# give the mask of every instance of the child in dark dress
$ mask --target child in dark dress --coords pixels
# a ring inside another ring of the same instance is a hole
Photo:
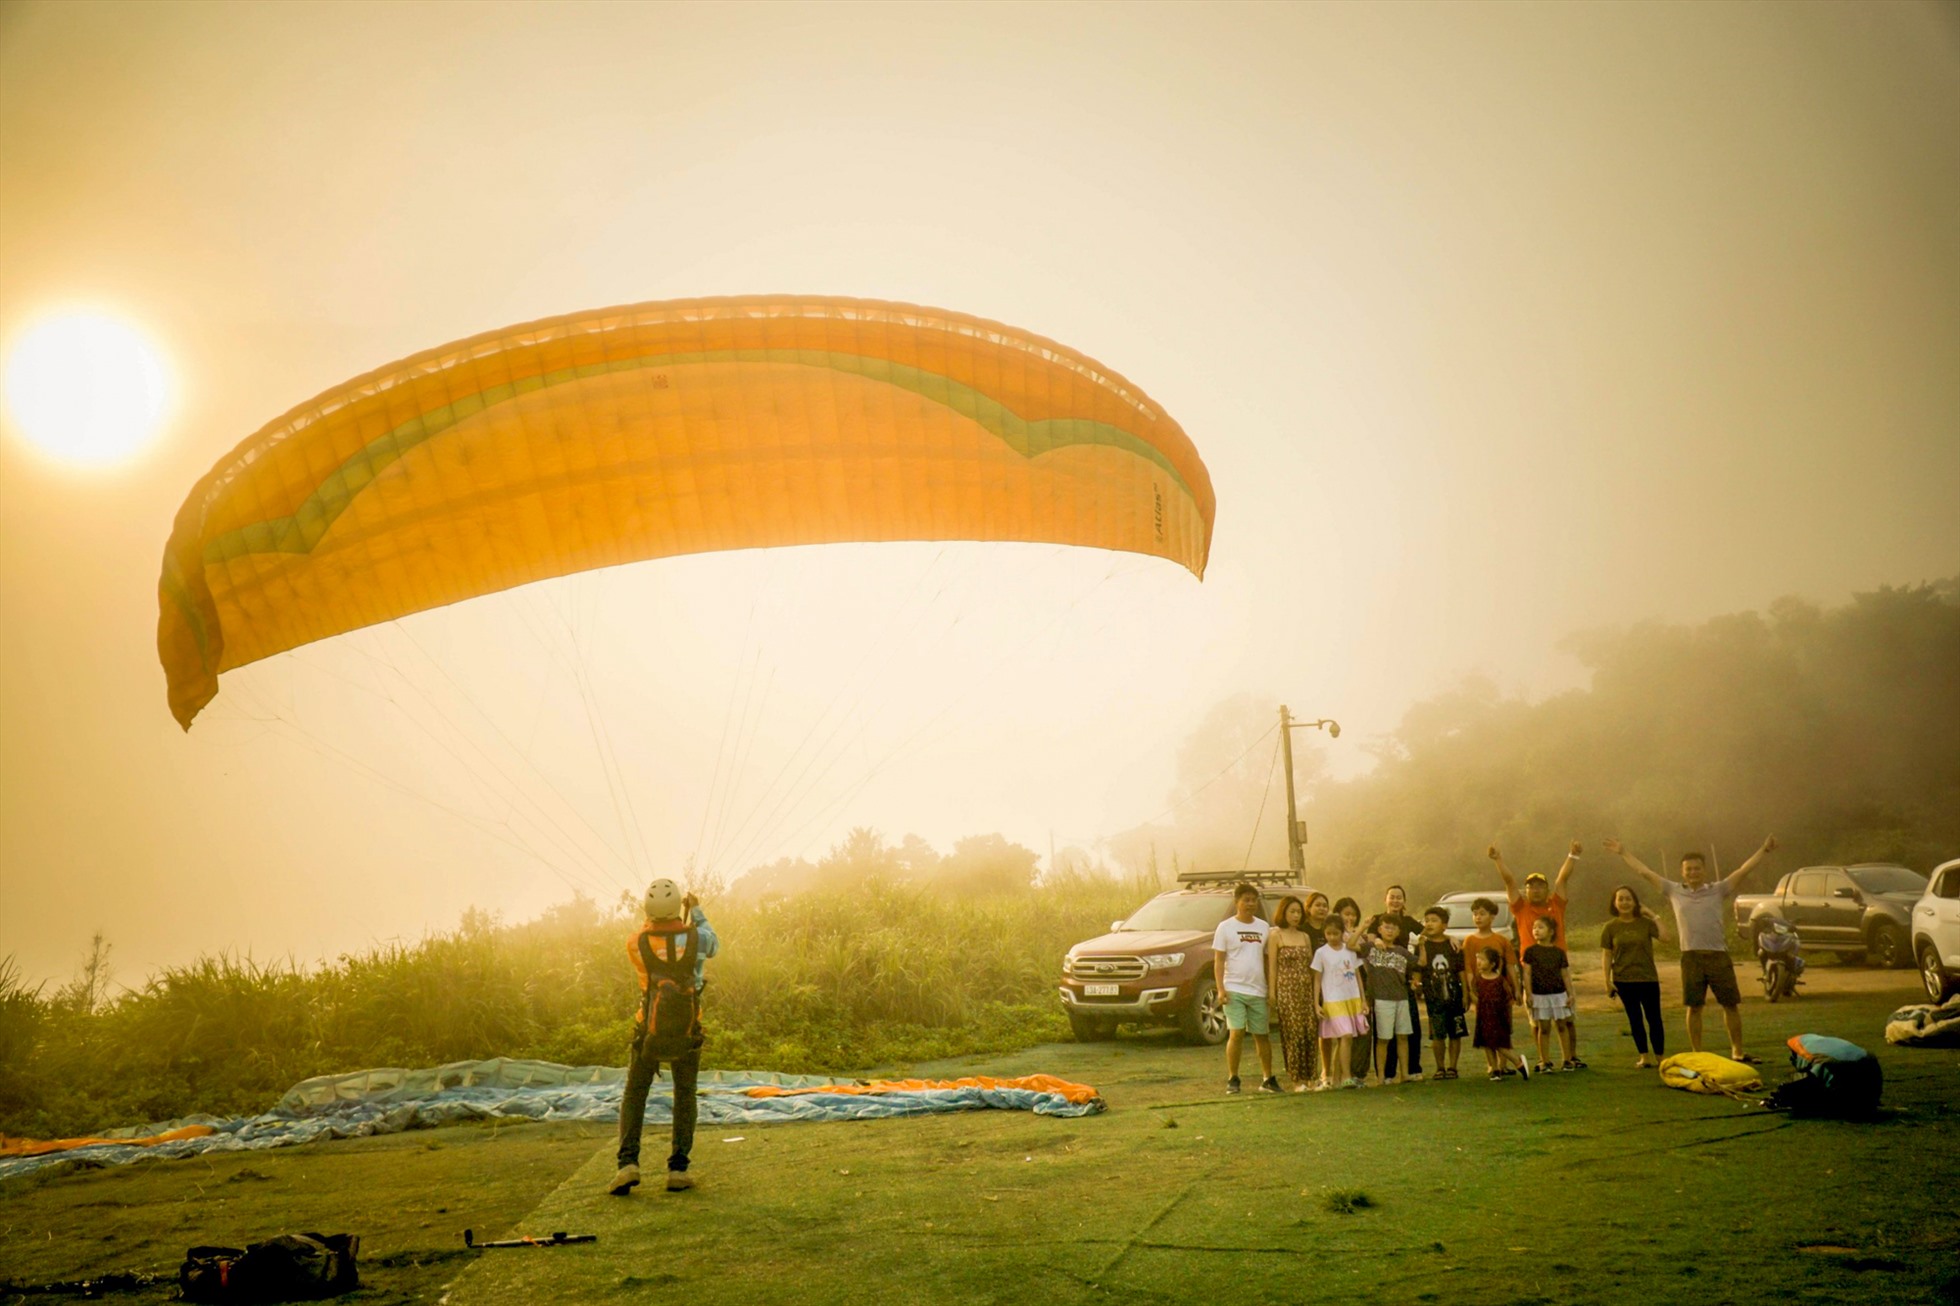
[[[1474,982],[1476,993],[1476,1025],[1474,1045],[1484,1050],[1489,1080],[1498,1081],[1513,1068],[1528,1082],[1530,1071],[1525,1061],[1512,1050],[1512,1006],[1517,996],[1516,987],[1497,948],[1486,947],[1479,952]]]

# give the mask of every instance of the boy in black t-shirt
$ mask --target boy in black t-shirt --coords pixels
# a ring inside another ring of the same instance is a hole
[[[1434,1070],[1431,1079],[1456,1079],[1461,1043],[1468,1031],[1465,1016],[1465,960],[1463,952],[1447,935],[1448,911],[1441,907],[1431,907],[1424,913],[1423,930],[1416,947],[1416,957],[1422,977],[1422,992],[1429,1021]]]
[[[1555,1026],[1563,1055],[1561,1070],[1570,1071],[1585,1068],[1577,1056],[1567,953],[1553,942],[1556,935],[1556,923],[1548,916],[1541,916],[1533,922],[1532,931],[1535,942],[1524,950],[1521,961],[1528,976],[1528,996],[1540,1071],[1550,1071],[1548,1055],[1549,1028]]]

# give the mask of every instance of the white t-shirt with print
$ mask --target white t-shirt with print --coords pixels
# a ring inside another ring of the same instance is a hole
[[[1270,927],[1266,921],[1256,918],[1249,922],[1240,922],[1235,915],[1221,921],[1214,934],[1213,951],[1224,953],[1226,958],[1224,986],[1227,992],[1262,998],[1268,996],[1265,960],[1265,946]]]
[[[1344,947],[1334,948],[1323,945],[1315,953],[1310,963],[1313,969],[1321,973],[1321,996],[1324,1004],[1361,998],[1362,990],[1359,972],[1361,962],[1356,953]]]

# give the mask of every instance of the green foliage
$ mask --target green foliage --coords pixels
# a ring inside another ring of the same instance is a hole
[[[53,1137],[204,1112],[256,1113],[303,1077],[373,1066],[417,1066],[503,1055],[582,1064],[621,1064],[629,1042],[638,989],[625,950],[634,920],[577,898],[535,921],[507,927],[473,910],[458,929],[409,946],[387,945],[311,970],[220,955],[162,972],[135,991],[90,1005],[47,998],[22,987],[10,965],[0,964],[0,1131]],[[917,884],[869,877],[857,888],[754,903],[708,903],[723,951],[708,969],[706,1065],[797,1072],[847,1072],[965,1053],[1008,1050],[1062,1037],[1067,1029],[1052,991],[1065,948],[1136,906],[1130,891],[1100,877],[1078,874],[971,899]]]
[[[1351,1214],[1375,1207],[1373,1199],[1363,1190],[1342,1188],[1329,1190],[1324,1194],[1322,1203],[1325,1210],[1334,1214]]]
[[[1925,871],[1960,847],[1960,750],[1951,724],[1960,718],[1960,607],[1953,582],[1860,594],[1829,611],[1793,599],[1693,626],[1650,624],[1577,636],[1569,645],[1592,672],[1591,687],[1534,703],[1502,696],[1490,683],[1474,679],[1411,709],[1367,776],[1313,787],[1309,878],[1367,899],[1392,881],[1406,884],[1413,903],[1449,891],[1496,886],[1482,850],[1495,841],[1518,873],[1556,868],[1568,838],[1589,844],[1570,887],[1578,919],[1603,919],[1612,887],[1631,878],[1616,859],[1598,854],[1598,838],[1615,834],[1653,868],[1671,875],[1682,851],[1699,849],[1730,871],[1773,831],[1783,848],[1747,888],[1767,891],[1780,871],[1807,864],[1887,859]]]

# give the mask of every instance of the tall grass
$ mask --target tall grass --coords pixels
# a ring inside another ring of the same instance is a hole
[[[38,1136],[64,1135],[196,1113],[228,1114],[260,1111],[299,1078],[372,1066],[411,1066],[502,1055],[612,1065],[624,1063],[638,991],[625,948],[635,921],[576,899],[531,922],[505,927],[472,912],[461,927],[410,946],[388,945],[309,969],[220,954],[161,972],[138,989],[95,1004],[41,995],[0,962],[0,1131]],[[1009,895],[964,899],[919,886],[881,884],[754,905],[707,905],[723,951],[709,966],[707,1066],[839,1073],[963,1053],[1006,1051],[1062,1036],[1066,1028],[1053,992],[1064,950],[1135,907],[1137,893],[1098,877],[1075,877]]]

